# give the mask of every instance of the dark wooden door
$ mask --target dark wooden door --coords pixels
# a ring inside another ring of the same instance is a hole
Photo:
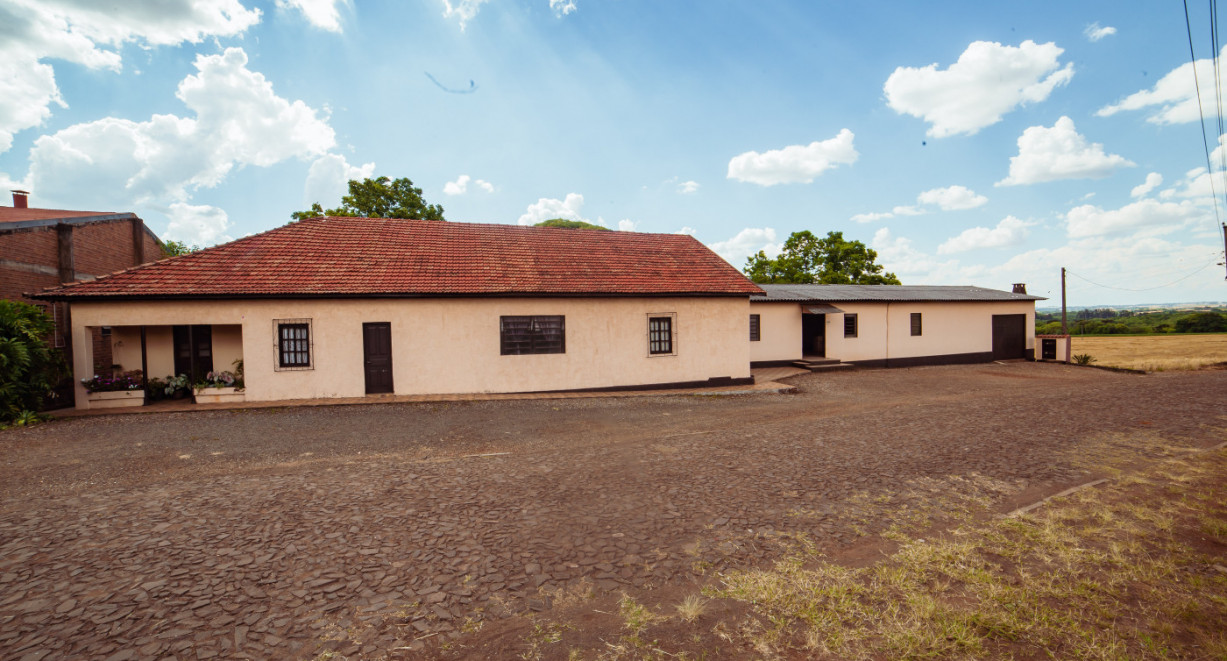
[[[394,393],[392,373],[392,354],[389,322],[363,323],[364,365],[366,393]]]
[[[825,315],[815,314],[802,314],[802,356],[810,356],[825,357]]]
[[[1026,314],[1016,315],[992,315],[992,352],[994,360],[1002,360],[1020,358],[1025,358]]]
[[[187,375],[192,383],[204,379],[208,372],[213,371],[213,359],[211,349],[211,325],[202,325],[186,326],[173,326],[174,362],[175,376],[182,374]]]

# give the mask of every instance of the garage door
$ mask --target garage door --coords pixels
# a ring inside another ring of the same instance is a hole
[[[992,315],[992,352],[994,360],[1025,358],[1026,326],[1026,314],[1016,315]]]

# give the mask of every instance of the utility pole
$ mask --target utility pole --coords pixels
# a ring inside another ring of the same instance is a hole
[[[1222,225],[1223,234],[1224,242],[1224,254],[1225,258],[1224,263],[1225,267],[1227,267],[1227,222],[1223,222]]]
[[[1065,267],[1061,267],[1061,288],[1062,314],[1061,318],[1062,322],[1062,335],[1068,335],[1067,322],[1066,299],[1066,271]]]

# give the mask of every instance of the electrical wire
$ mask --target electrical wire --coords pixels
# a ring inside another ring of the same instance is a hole
[[[1144,288],[1125,288],[1101,284],[1071,271],[1067,268],[1065,270],[1068,275],[1072,275],[1086,282],[1101,288],[1116,290],[1120,291],[1139,292],[1150,291],[1172,286],[1190,278],[1211,266],[1218,264],[1216,255],[1214,260],[1174,281],[1159,286]]]
[[[1186,31],[1188,40],[1198,106],[1203,143],[1208,176],[1209,176],[1214,204],[1216,223],[1221,222],[1221,216],[1219,211],[1218,196],[1214,181],[1211,155],[1205,123],[1204,110],[1200,90],[1200,83],[1197,71],[1195,53],[1188,8],[1188,0],[1183,0],[1186,23]],[[1217,57],[1215,60],[1217,68]]]

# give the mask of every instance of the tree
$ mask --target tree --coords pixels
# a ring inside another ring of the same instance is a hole
[[[443,220],[444,209],[439,205],[430,205],[422,198],[422,189],[414,187],[411,179],[403,178],[392,180],[385,176],[374,179],[367,178],[362,181],[352,180],[348,182],[349,194],[342,197],[341,207],[325,210],[318,202],[313,203],[310,210],[294,212],[290,215],[296,220],[324,216],[338,216],[384,218],[406,218],[426,220]]]
[[[1178,319],[1175,324],[1176,333],[1206,333],[1227,332],[1227,315],[1208,311],[1193,313]]]
[[[560,218],[553,218],[534,224],[538,227],[550,227],[561,228],[582,229],[609,230],[609,228],[581,221],[571,220]]]
[[[46,341],[55,331],[54,323],[49,315],[37,306],[13,300],[0,300],[0,421],[11,421],[26,411],[38,411],[43,401],[67,372],[60,352],[51,348]]]
[[[184,242],[169,240],[163,242],[162,246],[164,254],[169,257],[189,254],[200,250],[200,247],[195,245],[189,245]]]
[[[877,252],[866,247],[862,242],[845,240],[841,232],[830,232],[821,240],[808,230],[791,233],[778,257],[770,259],[761,251],[749,258],[743,270],[754,282],[785,284],[902,284],[894,273],[884,272],[884,267],[876,263]]]

